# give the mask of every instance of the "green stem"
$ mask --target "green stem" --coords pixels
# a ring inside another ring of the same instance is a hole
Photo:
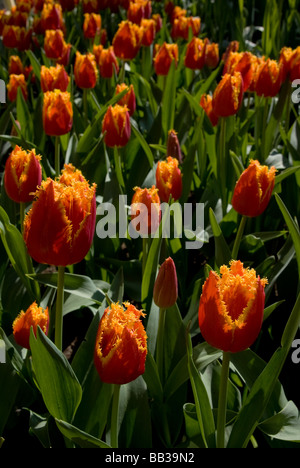
[[[223,356],[221,376],[220,386],[219,393],[218,412],[217,423],[217,448],[224,448],[225,444],[225,430],[226,420],[227,398],[227,393],[229,372],[230,354],[226,352],[223,352]]]
[[[262,148],[261,153],[262,151],[261,158],[261,159],[263,163],[266,159],[268,155],[265,154],[267,150],[266,147],[265,135],[266,131],[267,124],[267,120],[269,108],[269,98],[265,98],[264,106],[263,111],[262,131],[262,135],[261,148]]]
[[[55,344],[58,349],[62,350],[63,323],[63,311],[64,289],[64,277],[65,267],[59,265],[58,269],[57,292],[56,306],[55,319]]]
[[[87,95],[88,89],[83,89],[83,110],[84,116],[85,128],[88,124],[88,110],[87,99]]]
[[[159,320],[157,337],[156,352],[156,361],[160,378],[161,382],[163,382],[164,367],[163,362],[163,354],[164,336],[164,332],[165,320],[166,310],[160,307],[159,312]]]
[[[20,202],[20,222],[21,232],[23,235],[23,228],[24,230],[23,224],[24,226],[25,212],[25,204],[24,202]]]
[[[61,137],[57,136],[55,138],[55,172],[57,177],[59,176],[60,172],[60,138]]]
[[[119,402],[120,390],[121,386],[118,384],[114,384],[113,399],[112,405],[111,424],[111,447],[114,448],[118,448],[118,426],[119,406]]]
[[[146,266],[149,250],[149,241],[148,237],[143,237],[143,241],[142,239],[143,245],[142,263],[142,272],[144,275],[144,273]]]
[[[240,223],[235,240],[232,252],[232,259],[236,261],[240,245],[243,235],[245,226],[247,221],[247,217],[246,216],[242,216]]]
[[[226,213],[227,204],[226,195],[226,140],[226,121],[227,123],[226,117],[222,117],[220,124],[220,130],[219,153],[219,179],[221,182],[221,195],[222,199],[223,215],[227,214]]]
[[[119,183],[121,190],[122,191],[125,186],[125,185],[122,172],[121,161],[120,152],[118,147],[116,145],[114,148],[114,158],[115,168],[117,179]]]

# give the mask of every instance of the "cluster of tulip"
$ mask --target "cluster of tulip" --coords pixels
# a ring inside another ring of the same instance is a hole
[[[35,199],[24,221],[24,239],[30,254],[36,262],[64,267],[79,262],[84,258],[92,243],[95,225],[95,184],[90,186],[81,173],[71,165],[66,165],[56,180],[41,181],[40,157],[34,150],[27,152],[16,146],[7,161],[5,171],[5,185],[8,195],[20,204]],[[254,270],[244,269],[240,261],[234,261],[230,267],[221,268],[221,277],[212,271],[204,287],[199,310],[199,324],[204,337],[214,346],[224,350],[238,351],[251,345],[260,329],[264,304],[264,281],[257,278]],[[202,96],[201,103],[211,118],[228,116],[238,112],[244,92],[250,88],[260,94],[276,94],[289,69],[292,77],[295,64],[295,53],[283,50],[279,64],[273,61],[256,58],[248,52],[238,53],[236,43],[232,43],[226,53],[223,77],[210,101],[208,95]],[[55,61],[55,66],[42,66],[40,72],[41,88],[44,94],[43,107],[44,130],[47,135],[58,136],[71,132],[73,118],[72,105],[68,89],[70,78],[65,69],[70,48],[64,41],[64,23],[61,4],[47,2],[34,6],[39,12],[41,7],[40,27],[44,34],[45,55]],[[82,54],[77,50],[74,65],[74,80],[79,89],[95,88],[99,71],[102,77],[110,77],[119,72],[118,60],[132,60],[137,54],[140,47],[150,45],[162,21],[158,14],[151,18],[151,1],[128,2],[127,20],[122,21],[109,48],[93,43],[93,53]],[[124,383],[143,373],[146,350],[146,338],[140,319],[142,313],[127,303],[126,314],[133,317],[125,320],[123,307],[115,305],[106,311],[99,329],[95,358],[97,368],[104,381]],[[135,187],[132,204],[141,203],[147,207],[147,235],[157,228],[161,219],[160,202],[178,201],[182,192],[182,176],[179,165],[182,161],[180,146],[175,130],[169,130],[166,161],[158,161],[156,172],[156,185],[149,188]],[[259,161],[253,161],[241,176],[235,188],[232,203],[237,212],[245,216],[257,216],[265,210],[270,199],[274,185],[275,169],[260,165]],[[170,3],[166,7],[172,26],[172,37],[187,39],[189,28],[192,27],[193,37],[186,50],[185,65],[193,69],[200,69],[204,66],[216,67],[219,59],[218,45],[197,37],[200,29],[200,18],[186,17],[186,11]],[[128,143],[131,132],[130,118],[136,110],[136,100],[133,86],[123,83],[116,85],[116,94],[127,91],[117,104],[109,107],[103,119],[102,128],[105,144],[110,147],[122,147]],[[14,327],[15,339],[28,348],[30,323],[36,331],[37,323],[46,332],[48,311],[43,312],[35,303],[15,320]],[[169,295],[177,297],[177,277],[173,260],[169,259],[161,268],[153,294],[160,307],[170,307]],[[173,60],[178,61],[178,45],[165,43],[161,46],[156,44],[154,50],[154,67],[157,74],[166,75]],[[101,15],[91,8],[90,2],[83,2],[84,12],[83,32],[85,37],[94,39],[101,32]],[[24,85],[24,70],[19,56],[10,56],[9,68],[11,78],[8,86],[10,100],[16,99],[16,77],[23,77],[18,83]],[[3,43],[8,47],[17,47],[10,34],[21,24],[12,26],[8,20],[2,31]],[[22,1],[8,17],[17,19],[28,14],[30,4]],[[135,370],[122,367],[122,355],[138,353]],[[150,220],[152,203],[157,206],[157,223]],[[114,347],[114,333],[121,335],[120,345]],[[133,323],[130,335],[123,323]],[[102,330],[110,330],[107,338]],[[26,99],[26,88],[22,87]]]

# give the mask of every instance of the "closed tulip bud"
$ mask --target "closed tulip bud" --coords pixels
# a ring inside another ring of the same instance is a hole
[[[199,69],[199,70],[203,68],[205,64],[205,51],[207,43],[207,40],[203,40],[199,38],[194,36],[189,43],[187,47],[185,58],[185,66],[189,68],[194,70]]]
[[[17,145],[10,154],[5,164],[4,183],[7,194],[10,198],[16,202],[21,203],[21,202],[25,203],[33,200],[35,191],[42,181],[42,171],[40,163],[41,157],[40,155],[36,155],[35,150],[27,151]]]
[[[200,105],[204,110],[212,125],[212,126],[216,126],[218,124],[219,120],[219,118],[215,113],[213,109],[212,102],[212,96],[207,94],[203,94],[205,95],[202,95],[200,101]]]
[[[216,43],[207,43],[205,50],[205,65],[209,68],[216,68],[219,62],[219,45]]]
[[[264,290],[267,280],[256,276],[256,271],[253,269],[244,268],[240,261],[232,261],[229,267],[223,265],[220,269],[220,275],[211,270],[204,284],[200,301],[198,314],[200,331],[204,339],[212,346],[225,352],[231,352],[233,353],[245,350],[253,344],[259,333],[262,325],[265,299],[265,294]]]
[[[161,217],[160,203],[160,199],[158,195],[158,190],[154,185],[150,188],[145,188],[143,189],[139,187],[134,188],[135,193],[134,193],[131,204],[131,224],[134,229],[139,232],[143,235],[154,234],[158,229]]]
[[[12,102],[16,101],[17,98],[18,88],[20,88],[23,96],[26,101],[28,97],[27,85],[24,74],[21,74],[17,75],[13,74],[9,76],[9,82],[7,85],[7,92],[9,100]]]
[[[264,212],[270,200],[275,182],[275,177],[276,171],[275,167],[268,168],[267,166],[263,166],[257,161],[251,161],[247,169],[245,169],[237,181],[234,191],[232,201],[232,206],[239,214],[250,217],[254,217],[258,216]]]
[[[106,78],[112,78],[116,73],[116,76],[119,72],[119,66],[118,61],[115,55],[113,47],[111,45],[108,49],[104,49],[102,45],[102,49],[99,55],[98,66],[99,64],[99,69],[101,77]]]
[[[90,249],[93,239],[95,227],[96,207],[95,195],[96,185],[90,185],[85,179],[80,171],[75,169],[72,165],[67,165],[63,171],[61,177],[55,181],[49,178],[43,182],[36,192],[32,207],[26,215],[24,223],[24,239],[30,256],[39,263],[60,266],[72,265],[82,261]]]
[[[134,2],[130,2],[127,12],[127,20],[140,26],[142,19],[147,19],[150,17],[152,10],[151,6],[151,2],[147,0],[142,0],[144,1]]]
[[[181,196],[182,192],[182,175],[180,170],[178,166],[180,162],[175,158],[168,156],[167,161],[159,161],[157,166],[156,173],[156,185],[158,189],[159,193],[160,200],[164,202],[168,202],[171,196],[174,201],[178,200]]]
[[[168,134],[167,145],[167,154],[173,158],[176,158],[179,162],[181,164],[183,160],[182,155],[180,144],[178,138],[176,131],[172,129],[173,130],[169,130]]]
[[[100,14],[92,13],[85,13],[84,16],[83,30],[84,36],[85,38],[89,38],[93,39],[94,38],[98,35],[100,34],[102,19]]]
[[[84,54],[84,55],[77,51],[76,56],[74,67],[74,75],[75,81],[77,86],[83,89],[88,89],[93,88],[96,86],[98,75],[96,60],[94,55],[90,53]]]
[[[214,112],[218,117],[227,117],[233,115],[237,113],[241,105],[243,96],[243,81],[241,73],[237,72],[232,74],[225,74],[217,86],[215,90],[213,95],[213,99],[212,103]]]
[[[254,79],[254,87],[255,91],[258,96],[271,97],[275,97],[278,93],[282,84],[282,80],[283,76],[282,71],[282,65],[274,60],[267,59],[262,61],[258,67]]]
[[[70,93],[61,91],[56,89],[56,90],[47,92],[44,94],[43,107],[42,116],[43,114],[43,124],[44,130],[47,135],[56,136],[60,136],[70,132],[73,124],[73,111],[72,104],[70,98]]]
[[[178,295],[178,283],[176,269],[173,259],[170,257],[164,261],[159,270],[154,286],[153,295],[153,299],[156,305],[162,309],[166,309],[173,306],[176,303]]]
[[[17,26],[5,24],[3,28],[2,35],[2,37],[3,45],[8,48],[17,48],[19,43],[19,37],[18,33],[19,31],[19,27]]]
[[[24,313],[23,309],[13,323],[13,335],[15,340],[17,344],[27,349],[30,349],[30,332],[32,327],[35,337],[37,332],[37,328],[40,327],[43,332],[47,335],[49,326],[49,317],[48,306],[45,310],[41,307],[38,307],[36,302],[33,302]]]
[[[119,105],[123,106],[127,106],[129,114],[131,117],[133,115],[136,109],[136,99],[133,85],[132,84],[128,86],[124,83],[120,83],[122,84],[117,84],[116,89],[116,94],[120,93],[126,89],[128,89],[128,91],[118,102]]]
[[[105,144],[110,147],[115,147],[113,146],[121,147],[125,146],[128,142],[130,138],[131,134],[130,116],[127,107],[116,104],[113,106],[109,106],[108,110],[104,116],[102,126],[102,132],[105,133],[104,138]]]
[[[102,382],[119,385],[128,383],[134,380],[145,372],[145,362],[147,354],[147,336],[141,318],[145,316],[143,312],[135,308],[132,304],[126,303],[122,306],[118,304],[112,303],[110,307],[106,309],[100,321],[96,338],[94,357],[95,366]]]
[[[70,78],[65,69],[63,65],[56,64],[56,67],[47,67],[43,65],[41,67],[41,75],[40,80],[41,84],[41,88],[44,93],[48,91],[53,91],[57,89],[63,92],[67,90],[69,84]]]
[[[135,58],[138,53],[140,49],[143,35],[143,29],[137,25],[128,21],[122,21],[119,26],[119,27],[114,36],[112,44],[114,49],[115,55],[119,58],[123,60],[131,60]]]
[[[171,65],[173,60],[177,66],[178,60],[178,47],[177,43],[173,43],[169,44],[165,42],[162,45],[156,44],[154,50],[154,67],[156,75],[167,75],[169,71]]]
[[[291,70],[291,64],[293,60],[294,56],[294,52],[292,48],[288,47],[283,47],[280,52],[279,63],[282,68],[282,81],[284,82],[288,76],[291,80],[292,81],[299,76],[299,73],[291,79],[290,74]],[[299,50],[300,52],[300,47]]]

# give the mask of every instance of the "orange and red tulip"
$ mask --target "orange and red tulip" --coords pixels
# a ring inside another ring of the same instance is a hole
[[[182,192],[182,176],[179,166],[179,161],[175,158],[168,156],[166,161],[159,161],[157,166],[156,173],[156,185],[158,189],[158,193],[161,201],[168,202],[171,196],[174,201],[178,200],[181,196]]]
[[[212,346],[225,352],[237,352],[242,351],[250,347],[256,339],[261,329],[263,317],[265,298],[264,288],[268,280],[256,276],[256,271],[253,269],[244,268],[240,261],[232,261],[229,267],[223,265],[220,269],[220,275],[211,270],[207,279],[204,284],[200,301],[198,315],[200,331],[204,339]]]
[[[176,158],[179,162],[181,164],[183,160],[180,144],[178,139],[177,132],[173,129],[172,129],[168,131],[167,146],[167,154],[173,158]]]
[[[98,34],[99,36],[101,28],[102,20],[101,15],[96,13],[85,13],[84,15],[83,30],[84,37],[94,39]]]
[[[178,295],[178,283],[176,269],[173,259],[170,257],[164,261],[159,270],[157,277],[155,281],[153,293],[153,299],[156,305],[161,308],[164,309],[171,307],[176,303]]]
[[[53,91],[57,89],[63,92],[67,90],[70,80],[70,78],[63,65],[57,63],[55,67],[51,66],[52,67],[47,67],[43,65],[41,67],[41,88],[44,93],[48,91]]]
[[[131,117],[133,115],[136,109],[136,98],[133,85],[131,83],[128,87],[128,85],[124,83],[120,83],[122,84],[117,84],[116,89],[116,94],[119,94],[126,89],[128,90],[126,94],[117,102],[121,106],[127,106],[129,114]]]
[[[239,214],[250,217],[254,217],[258,216],[264,212],[268,205],[270,200],[275,183],[276,168],[272,166],[270,169],[266,166],[262,165],[257,161],[253,160],[240,176],[235,187],[232,200],[232,206]]]
[[[66,165],[60,178],[56,180],[48,179],[42,183],[36,192],[32,207],[25,217],[24,226],[24,239],[30,256],[39,263],[60,266],[71,265],[82,261],[90,249],[93,239],[95,227],[96,207],[95,192],[97,187],[88,183],[80,171],[75,169],[72,165]]]
[[[99,56],[98,62],[99,70],[101,77],[106,78],[112,78],[116,73],[116,76],[119,72],[119,66],[118,61],[115,55],[113,47],[111,46],[106,49],[105,49],[101,46],[102,48],[100,53]]]
[[[19,56],[17,55],[12,55],[9,57],[9,61],[8,70],[9,75],[14,74],[18,75],[20,74],[24,74],[24,67],[22,62]]]
[[[143,35],[143,29],[136,24],[129,21],[122,21],[119,25],[119,27],[114,36],[112,44],[114,49],[115,55],[119,58],[123,60],[131,60],[135,58],[138,53],[140,49]]]
[[[283,75],[282,64],[281,64],[275,60],[268,59],[266,60],[262,60],[257,69],[254,78],[254,89],[257,95],[267,97],[273,97],[277,95],[281,87],[282,83]]]
[[[227,117],[233,115],[237,113],[241,105],[244,92],[243,85],[243,81],[242,76],[240,72],[235,72],[232,74],[225,74],[217,86],[214,92],[212,104],[214,112],[218,117]]]
[[[23,309],[13,322],[13,335],[15,340],[17,344],[27,349],[30,349],[30,332],[32,327],[35,337],[37,332],[38,325],[47,336],[49,325],[49,317],[48,306],[45,310],[41,307],[38,307],[37,303],[33,302],[24,313]]]
[[[105,144],[110,147],[115,147],[113,146],[121,147],[125,146],[128,142],[130,138],[131,134],[131,130],[130,117],[127,106],[114,105],[109,107],[103,119],[102,128],[102,132],[105,133],[104,138]]]
[[[43,31],[50,30],[58,30],[64,28],[64,22],[62,10],[60,3],[45,2],[42,9],[41,14],[41,26]]]
[[[156,24],[154,19],[148,19],[144,18],[141,22],[140,26],[142,29],[143,33],[142,38],[142,42],[141,42],[143,46],[148,47],[153,43],[156,33]]]
[[[132,213],[131,214],[131,223],[135,230],[143,235],[154,234],[158,229],[161,217],[160,203],[160,199],[158,195],[158,190],[154,185],[150,188],[145,188],[135,187],[134,190],[135,192],[132,199],[131,206]]]
[[[21,203],[21,202],[25,203],[33,200],[35,191],[42,181],[42,171],[40,163],[41,156],[36,154],[35,149],[27,151],[16,145],[14,149],[10,154],[5,164],[4,183],[6,191],[9,197],[16,202]]]
[[[188,40],[189,36],[189,30],[191,29],[193,36],[198,36],[200,29],[201,25],[201,21],[199,17],[187,17],[183,15],[175,18],[172,24],[171,37],[175,40],[180,38]]]
[[[64,38],[63,32],[59,29],[57,30],[48,30],[45,32],[44,39],[44,47],[45,53],[48,58],[56,60],[62,57],[66,44]]]
[[[156,75],[167,75],[169,71],[171,65],[173,60],[177,66],[178,60],[178,47],[177,43],[168,43],[164,42],[162,45],[156,44],[154,50],[154,67]]]
[[[70,93],[61,91],[57,89],[53,91],[49,91],[44,94],[43,107],[43,113],[42,111],[44,131],[47,135],[58,136],[64,135],[70,131],[72,127],[73,123],[73,112],[72,103],[70,99]]]
[[[134,380],[145,372],[145,362],[147,354],[147,336],[141,319],[145,314],[129,303],[124,303],[122,307],[119,303],[113,303],[105,311],[100,321],[95,344],[94,359],[95,366],[102,382],[113,384],[125,384]]]
[[[19,74],[17,75],[13,74],[9,76],[9,82],[7,85],[7,91],[8,97],[11,102],[14,102],[17,98],[18,88],[20,88],[22,92],[22,94],[25,100],[27,100],[28,96],[27,85],[24,74]]]
[[[194,70],[198,69],[199,70],[203,68],[205,64],[205,51],[207,43],[207,40],[203,40],[198,37],[194,36],[189,43],[186,50],[185,61],[184,59],[185,66],[189,68]]]
[[[226,62],[223,69],[223,74],[227,73],[231,74],[235,72],[240,72],[242,75],[244,87],[244,92],[247,91],[253,79],[255,68],[255,62],[256,60],[253,55],[249,52],[229,52]]]
[[[74,70],[74,77],[76,84],[79,88],[86,89],[90,89],[95,87],[97,82],[98,76],[98,71],[95,56],[91,53],[82,54],[77,50],[75,59]]]
[[[216,126],[217,125],[219,121],[219,117],[215,114],[212,103],[212,96],[208,94],[204,94],[203,96],[202,94],[200,101],[200,105],[204,110],[212,125],[212,126]]]

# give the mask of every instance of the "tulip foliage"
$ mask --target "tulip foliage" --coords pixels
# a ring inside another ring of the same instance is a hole
[[[130,0],[58,0],[54,1],[16,0],[14,7],[0,11],[0,91],[0,447],[107,448],[191,451],[200,448],[300,447],[299,351],[300,301],[300,207],[299,203],[300,171],[299,81],[300,77],[299,1],[287,2],[230,1]]]

